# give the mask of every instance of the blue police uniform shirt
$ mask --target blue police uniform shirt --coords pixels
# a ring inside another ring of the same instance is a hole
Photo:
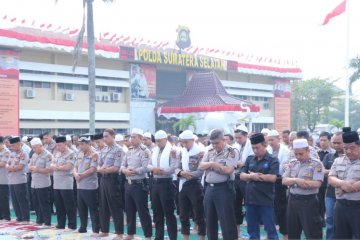
[[[249,205],[274,206],[274,183],[269,182],[251,181],[247,181],[245,189],[246,193],[245,204]],[[246,173],[252,172],[257,173],[279,175],[279,162],[277,158],[271,155],[267,152],[263,159],[259,161],[257,159],[254,155],[249,156],[246,160],[245,164],[240,171]]]

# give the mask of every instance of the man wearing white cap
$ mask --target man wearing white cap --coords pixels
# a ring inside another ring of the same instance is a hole
[[[155,239],[164,239],[164,222],[166,217],[167,229],[170,240],[173,240],[177,238],[177,225],[174,213],[175,207],[175,192],[176,190],[172,180],[175,172],[176,165],[179,160],[180,155],[176,148],[171,146],[167,139],[166,131],[160,130],[154,134],[157,147],[156,147],[153,152],[151,161],[149,163],[148,168],[153,174],[153,182],[151,194],[151,198],[153,210],[153,220],[156,228]]]
[[[264,136],[264,137],[267,142],[268,135],[270,131],[271,130],[267,128],[263,128],[261,131],[261,132]]]
[[[51,216],[52,210],[50,198],[50,189],[51,183],[50,178],[50,174],[52,170],[50,166],[53,159],[53,155],[43,147],[42,141],[38,138],[33,138],[30,143],[33,149],[34,153],[30,160],[29,167],[29,171],[32,175],[31,188],[31,194],[37,218],[36,219],[36,223],[39,225],[51,226]]]
[[[153,141],[154,139],[153,135],[149,132],[145,132],[147,133],[144,133],[143,138],[143,144],[152,152],[155,147],[156,147],[156,145]]]
[[[134,238],[134,234],[136,234],[136,212],[138,212],[142,228],[146,239],[151,239],[152,235],[152,227],[151,218],[148,207],[148,198],[149,188],[146,176],[148,169],[147,167],[152,153],[142,143],[143,139],[143,130],[135,128],[132,129],[130,141],[132,145],[127,153],[122,163],[120,171],[126,176],[125,189],[125,206],[127,218],[128,235],[125,239],[129,240]]]
[[[124,136],[121,134],[116,134],[115,138],[115,142],[120,146],[122,147],[125,153],[127,153],[129,149],[128,148],[124,143]]]
[[[72,141],[72,137],[70,135],[66,135],[66,144],[69,148],[70,149],[76,154],[79,152],[79,148],[78,150],[75,145],[73,145]]]
[[[286,218],[287,198],[286,193],[288,188],[282,184],[282,179],[281,177],[284,172],[287,161],[288,162],[290,151],[284,144],[280,143],[280,135],[278,131],[274,130],[270,130],[268,134],[268,144],[267,151],[274,157],[278,158],[279,162],[279,175],[275,183],[275,212],[277,224],[279,225],[279,229],[280,233],[284,236],[284,239],[287,239],[287,223]]]
[[[181,227],[181,232],[185,240],[189,240],[190,230],[190,213],[193,212],[195,222],[198,226],[198,231],[199,239],[204,239],[206,232],[203,201],[203,189],[200,181],[203,173],[203,171],[199,169],[199,165],[204,155],[204,151],[194,142],[194,136],[193,132],[189,130],[185,130],[180,136],[180,139],[184,147],[181,150],[181,161],[178,162],[175,172],[179,179],[179,203]]]
[[[324,178],[324,168],[322,163],[318,159],[310,158],[310,151],[307,139],[298,139],[293,141],[293,148],[296,159],[291,160],[283,176],[283,184],[289,187],[290,191],[287,210],[288,234],[289,239],[300,239],[302,231],[304,231],[306,239],[322,239],[322,226],[323,222],[320,214],[319,203],[317,198],[317,194]]]
[[[235,180],[234,182],[236,193],[234,204],[235,217],[237,224],[238,232],[240,232],[240,226],[243,222],[244,216],[243,207],[243,203],[245,196],[245,188],[246,182],[240,179],[240,171],[245,162],[247,157],[254,154],[252,149],[250,140],[248,137],[248,128],[244,125],[239,125],[234,132],[235,142],[234,146],[239,152],[239,157],[235,171]]]

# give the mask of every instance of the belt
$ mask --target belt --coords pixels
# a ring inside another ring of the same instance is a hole
[[[338,201],[341,205],[348,206],[360,206],[360,200],[353,200],[341,199],[337,199],[337,203]]]
[[[316,199],[316,196],[318,195],[314,194],[306,195],[294,194],[290,194],[290,198],[292,199],[301,200],[305,200]]]
[[[152,181],[152,183],[172,183],[172,178],[153,178]]]
[[[193,179],[185,181],[183,186],[188,185],[194,184],[198,183],[196,184],[200,183],[200,179]]]
[[[228,184],[228,182],[223,182],[219,183],[207,183],[207,185],[211,187],[215,187],[224,186]]]
[[[145,182],[145,180],[143,179],[137,179],[131,180],[133,179],[127,179],[127,183],[130,185],[135,184],[144,184]]]
[[[102,178],[117,178],[119,175],[116,173],[111,173],[107,174],[101,174]]]

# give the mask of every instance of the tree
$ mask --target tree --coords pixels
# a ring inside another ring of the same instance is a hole
[[[343,125],[345,124],[343,120],[336,119],[332,119],[330,122],[330,124],[338,128],[339,129],[340,129],[345,126]]]
[[[350,77],[350,92],[352,92],[351,89],[352,89],[351,87],[353,83],[360,79],[360,57],[358,56],[350,61],[349,67],[353,69],[354,69],[354,71],[352,75]]]
[[[176,129],[179,129],[179,131],[183,131],[188,129],[191,125],[196,131],[196,124],[195,117],[192,115],[189,116],[185,118],[181,119],[173,125],[173,129],[176,133]]]
[[[359,112],[360,106],[360,101],[352,98],[350,98],[350,126],[354,129],[360,128],[360,116]],[[339,120],[339,121],[343,119],[344,107],[344,99],[336,99],[338,100],[334,101],[330,110],[329,117],[331,119],[335,119]]]
[[[292,95],[292,99],[293,119],[295,124],[293,129],[298,129],[304,127],[308,128],[312,133],[314,130],[316,125],[320,122],[322,115],[328,114],[330,104],[334,98],[334,97],[338,96],[339,92],[334,85],[333,82],[328,79],[313,78],[308,80],[300,81],[293,83],[292,89],[293,91]]]

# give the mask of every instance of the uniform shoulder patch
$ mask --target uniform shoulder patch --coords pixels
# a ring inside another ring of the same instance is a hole
[[[97,153],[93,153],[91,157],[92,157],[92,161],[96,162],[98,159],[98,154]]]

